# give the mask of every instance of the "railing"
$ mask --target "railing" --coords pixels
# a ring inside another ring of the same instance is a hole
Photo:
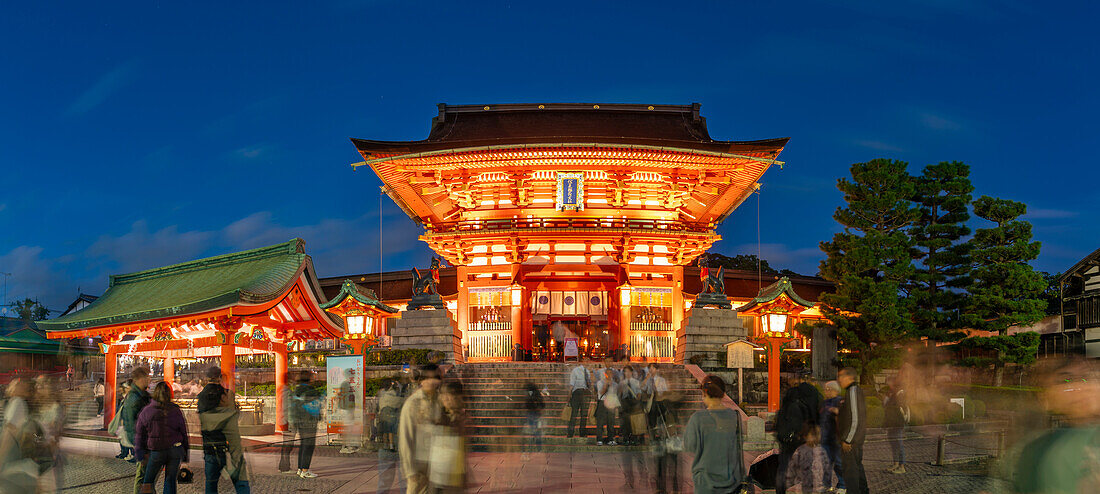
[[[476,322],[469,325],[469,331],[509,331],[512,329],[511,322]]]
[[[454,221],[429,224],[427,229],[433,234],[444,234],[464,232],[483,232],[525,230],[566,229],[637,230],[653,230],[667,232],[708,234],[713,232],[713,227],[706,223],[702,223],[646,219],[582,218],[507,218],[503,219]]]
[[[629,328],[633,331],[673,331],[672,323],[658,322],[632,322]]]
[[[675,355],[675,336],[671,335],[638,334],[636,333],[631,336],[630,345],[630,356],[635,357],[662,358],[673,358]]]
[[[513,338],[511,330],[505,331],[483,331],[479,333],[472,333],[468,334],[468,355],[471,360],[484,359],[503,359],[510,358],[512,354]]]

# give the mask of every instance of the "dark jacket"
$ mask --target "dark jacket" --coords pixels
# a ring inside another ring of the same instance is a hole
[[[789,445],[797,445],[803,442],[801,435],[805,426],[809,424],[817,424],[819,411],[821,407],[822,397],[819,391],[811,384],[803,382],[797,386],[788,390],[781,401],[781,405],[776,417],[776,435],[779,442]]]
[[[885,397],[883,404],[884,417],[883,426],[889,428],[896,428],[905,426],[907,422],[905,418],[906,412],[905,395],[904,390],[891,388],[889,392]]]
[[[145,391],[133,386],[123,401],[121,412],[123,427],[130,441],[136,445],[135,438],[136,427],[139,415],[143,410],[151,401],[150,395]]]
[[[147,452],[152,451],[169,449],[178,443],[184,448],[184,461],[187,461],[189,447],[186,422],[179,407],[173,403],[162,407],[155,401],[145,407],[141,412],[138,418],[134,443],[135,457],[139,460],[143,459]]]
[[[836,431],[837,423],[837,414],[830,411],[829,408],[841,408],[842,397],[838,396],[832,398],[826,399],[822,404],[819,420],[821,439],[822,445],[833,447],[837,445]]]
[[[198,395],[197,400],[197,411],[200,415],[216,409],[220,406],[221,398],[228,391],[219,384],[211,383],[206,385]],[[213,454],[213,447],[219,446],[224,447],[227,443],[226,437],[221,428],[214,427],[210,427],[204,422],[200,422],[201,426],[201,432],[205,454]]]
[[[838,442],[862,445],[865,438],[867,423],[866,403],[864,393],[858,383],[853,383],[847,388],[838,414],[837,435]]]

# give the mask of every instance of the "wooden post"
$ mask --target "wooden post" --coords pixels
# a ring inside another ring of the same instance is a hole
[[[174,382],[174,359],[171,357],[165,357],[163,364],[163,380],[169,385],[169,389],[171,389]]]
[[[233,341],[235,332],[224,331],[226,340],[221,346],[221,358],[222,386],[233,392],[235,389],[235,364],[236,356],[235,351],[236,347]]]
[[[105,375],[104,406],[104,428],[106,429],[116,413],[115,406],[116,402],[117,370],[117,352],[110,348],[105,355]]]
[[[275,372],[276,394],[276,400],[275,423],[277,432],[285,432],[287,429],[287,419],[284,414],[283,392],[287,385],[288,359],[286,348],[284,345],[281,349],[275,349]]]
[[[743,368],[738,367],[738,403],[739,407],[741,403],[744,403],[743,390]]]

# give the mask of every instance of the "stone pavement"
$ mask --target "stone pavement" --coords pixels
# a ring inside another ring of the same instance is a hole
[[[624,459],[639,460],[641,454],[633,453],[625,457],[620,451],[610,447],[606,451],[565,453],[533,453],[527,461],[518,453],[470,453],[468,459],[472,474],[468,492],[487,493],[519,492],[524,493],[589,493],[654,492],[644,472],[635,472],[634,488],[627,487]],[[393,454],[365,453],[348,456],[337,455],[333,447],[319,447],[312,468],[321,477],[308,480],[276,472],[278,453],[267,448],[247,453],[253,474],[252,491],[265,494],[309,492],[343,494],[405,491],[395,468],[396,458]],[[900,476],[883,472],[891,461],[890,445],[883,441],[871,441],[866,446],[865,461],[872,492],[895,493],[975,493],[994,488],[994,481],[982,475],[983,465],[940,467],[929,464],[936,458],[936,439],[910,434],[905,442],[909,472]],[[66,492],[115,494],[129,492],[134,465],[112,458],[118,451],[117,443],[81,439],[65,438],[63,448],[68,455],[65,472]],[[949,457],[960,457],[982,452],[993,440],[987,434],[949,438]],[[190,466],[196,475],[196,483],[180,486],[180,493],[202,493],[202,470],[201,451],[193,450]],[[691,492],[689,475],[690,457],[682,455],[683,492]],[[390,490],[378,491],[379,476],[386,480]],[[230,486],[223,480],[221,492],[231,492]],[[747,462],[758,454],[751,452],[745,455]],[[634,468],[647,468],[649,463],[644,461]]]

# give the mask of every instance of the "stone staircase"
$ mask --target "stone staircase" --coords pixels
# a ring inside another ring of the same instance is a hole
[[[468,442],[473,451],[520,451],[527,442],[529,433],[526,429],[525,389],[528,381],[549,392],[549,396],[544,396],[546,407],[543,413],[543,451],[582,451],[608,448],[596,446],[594,437],[595,423],[589,420],[587,438],[566,438],[568,422],[560,419],[561,412],[569,398],[567,375],[576,363],[479,363],[458,365],[449,372],[448,377],[461,379],[466,392],[466,408],[468,415]],[[679,391],[683,398],[679,407],[678,415],[682,424],[697,410],[703,408],[698,382],[681,366],[670,364],[660,364],[661,373],[668,381],[671,390]],[[588,406],[592,410],[594,404],[590,396]],[[596,364],[584,363],[591,370]]]

